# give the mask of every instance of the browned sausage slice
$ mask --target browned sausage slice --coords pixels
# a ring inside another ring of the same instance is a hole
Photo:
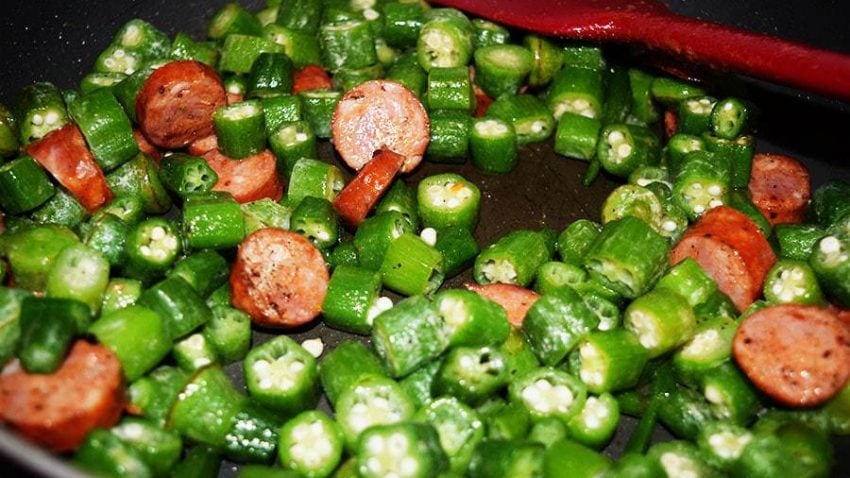
[[[829,399],[842,389],[850,377],[850,329],[827,309],[810,306],[790,305],[780,305],[763,309],[746,318],[737,330],[733,344],[734,358],[747,376],[761,391],[785,405],[799,407],[816,405]]]
[[[156,69],[144,83],[136,98],[136,110],[139,123],[143,133],[156,146],[169,149],[182,148],[194,140],[210,135],[214,129],[212,116],[216,109],[226,104],[226,93],[221,81],[215,70],[204,64],[194,61],[174,61]]]
[[[162,159],[163,153],[147,139],[141,131],[137,129],[133,129],[133,133],[140,151],[153,159],[158,163]]]
[[[404,157],[388,150],[384,149],[376,153],[375,157],[351,180],[334,200],[333,205],[343,220],[348,224],[356,226],[364,221],[369,212],[388,188],[398,173],[404,161]]]
[[[753,159],[750,180],[748,186],[752,201],[766,217],[772,225],[784,223],[801,223],[805,218],[805,213],[811,198],[811,189],[809,173],[805,165],[793,158],[787,156],[775,154],[756,154]]]
[[[38,162],[90,212],[94,211],[110,201],[114,195],[107,183],[103,172],[96,162],[84,139],[83,135],[75,124],[70,123],[54,131],[37,141],[25,147],[26,152]]]
[[[189,144],[186,151],[191,155],[198,156],[202,156],[211,151],[218,149],[217,135],[213,134],[198,139]]]
[[[283,193],[283,188],[278,176],[275,157],[269,150],[265,150],[255,155],[238,160],[232,159],[222,154],[217,148],[202,155],[209,165],[220,178],[212,190],[229,192],[240,204],[264,198],[270,198],[276,201],[280,199]]]
[[[108,428],[114,425],[120,417],[125,400],[120,363],[115,355],[105,347],[78,340],[73,346],[68,356],[58,370],[51,374],[28,374],[15,362],[7,366],[0,377],[0,420],[8,424],[28,439],[57,452],[71,451],[80,444],[88,432],[96,427]]]
[[[309,322],[319,315],[328,286],[329,274],[321,252],[306,238],[296,233],[274,228],[265,228],[257,231],[248,236],[239,247],[230,278],[233,305],[249,314],[256,324],[273,327],[293,327]]]
[[[472,283],[465,283],[465,288],[499,304],[504,308],[507,314],[509,322],[516,327],[521,327],[524,319],[529,309],[540,297],[536,292],[513,284],[495,283],[483,285]]]
[[[744,311],[760,295],[765,277],[777,259],[765,237],[748,217],[734,209],[726,206],[720,206],[709,210],[701,219],[686,232],[683,238],[670,252],[670,263],[674,265],[691,256],[716,281],[721,292],[729,296],[739,311]]]
[[[373,158],[374,152],[385,148],[405,157],[405,162],[401,172],[410,172],[420,163],[425,152],[430,138],[429,118],[424,107],[415,94],[397,82],[385,80],[373,80],[361,84],[349,90],[340,100],[335,109],[332,122],[332,142],[347,165],[358,171]]]

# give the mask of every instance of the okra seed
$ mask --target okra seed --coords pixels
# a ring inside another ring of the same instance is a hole
[[[40,126],[44,123],[44,119],[42,115],[37,113],[32,116],[31,123],[36,126]]]
[[[699,474],[693,469],[693,463],[685,457],[680,456],[674,453],[663,453],[660,459],[661,464],[667,473],[668,476],[675,476],[679,478],[698,478]]]
[[[372,21],[376,20],[380,17],[380,13],[375,10],[371,8],[370,8],[363,10],[363,15],[366,20]]]
[[[437,241],[437,232],[434,228],[428,227],[429,228],[424,228],[420,234],[420,238],[421,237],[425,243],[433,247]]]
[[[621,157],[626,157],[630,155],[632,151],[632,147],[631,145],[627,143],[622,143],[624,144],[620,144],[617,148],[617,154]]]
[[[820,243],[819,247],[821,252],[825,254],[834,254],[840,251],[841,246],[839,240],[834,236],[828,236],[823,239]]]
[[[708,188],[709,195],[710,194],[716,196],[720,195],[722,193],[722,189],[720,185],[714,184]]]

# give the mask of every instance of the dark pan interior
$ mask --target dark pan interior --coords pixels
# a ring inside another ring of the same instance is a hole
[[[148,20],[171,35],[183,30],[200,39],[213,14],[226,0],[40,0],[34,1],[8,0],[3,4],[8,14],[0,18],[0,102],[10,103],[16,89],[34,81],[52,81],[64,88],[75,87],[122,23],[136,16]],[[470,166],[425,164],[407,181],[414,183],[424,176],[445,171],[457,171],[478,184],[483,194],[481,221],[475,234],[483,245],[508,230],[546,226],[559,230],[573,220],[584,217],[598,219],[600,206],[616,182],[603,176],[589,189],[580,184],[587,164],[555,156],[549,143],[523,147],[521,165],[508,176],[484,175]],[[850,107],[846,104],[778,86],[731,76],[720,76],[721,93],[740,94],[752,99],[760,107],[759,150],[784,152],[804,160],[809,167],[815,187],[832,178],[850,179],[850,150],[847,146]],[[790,1],[753,0],[746,2],[725,0],[699,1],[676,0],[668,2],[672,9],[683,14],[730,24],[850,53],[850,12],[837,1]],[[0,476],[81,476],[61,461],[22,441],[0,428]],[[321,336],[328,348],[349,336],[318,325],[296,332],[295,339]],[[840,459],[850,453],[850,438],[834,440],[839,463],[834,476],[850,476],[850,461]],[[634,422],[624,418],[626,422],[606,451],[615,456],[623,447]],[[323,143],[320,154],[326,160],[337,161],[331,146]],[[237,382],[242,382],[239,363],[227,368]],[[220,476],[233,476],[237,468],[225,463]],[[250,9],[260,9],[262,0],[242,1]],[[469,279],[468,273],[448,282],[451,287]],[[255,344],[264,340],[270,335],[256,331]]]

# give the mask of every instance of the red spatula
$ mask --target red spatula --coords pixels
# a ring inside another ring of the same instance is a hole
[[[687,61],[704,64],[714,68],[733,71],[850,101],[850,56],[816,48],[811,46],[678,15],[672,12],[662,3],[652,0],[433,0],[438,4],[454,7],[480,17],[543,34],[583,40],[627,42],[642,44],[650,48],[677,55]]]

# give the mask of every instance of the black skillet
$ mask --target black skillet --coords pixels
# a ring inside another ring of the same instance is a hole
[[[51,81],[63,88],[76,88],[81,77],[89,71],[98,53],[107,46],[118,27],[129,19],[140,16],[171,35],[183,30],[201,39],[211,17],[226,0],[11,0],[3,3],[5,13],[0,20],[0,102],[9,104],[18,88],[35,81]],[[423,176],[450,170],[459,172],[480,186],[484,197],[476,236],[483,245],[508,230],[548,226],[558,230],[579,217],[598,219],[602,201],[617,183],[603,176],[589,189],[580,184],[587,164],[555,156],[549,144],[524,146],[520,166],[508,176],[483,175],[470,166],[424,164],[408,181],[412,184]],[[758,137],[760,150],[783,152],[804,160],[810,169],[814,187],[832,178],[850,179],[850,105],[814,95],[737,76],[711,75],[721,94],[738,94],[752,99],[761,109]],[[850,54],[850,11],[840,1],[807,0],[748,0],[670,0],[670,6],[675,12],[805,42]],[[67,477],[84,476],[58,458],[16,438],[12,433],[0,428],[0,475],[9,477],[44,476]],[[321,336],[327,349],[348,336],[320,325],[295,331],[296,340]],[[842,458],[850,455],[850,438],[835,438],[836,477],[850,476],[850,461]],[[622,448],[634,422],[627,417],[606,452],[615,457]],[[331,147],[325,143],[319,152],[323,159],[338,161]],[[238,468],[227,462],[221,467],[221,476],[234,476]],[[236,383],[242,380],[238,363],[227,368]],[[637,51],[639,60],[657,64],[657,58]],[[262,7],[262,0],[241,2],[255,11]],[[466,273],[448,283],[454,287],[470,278]],[[255,343],[263,342],[270,334],[256,332]],[[633,55],[634,51],[623,49],[622,54]],[[660,430],[656,435],[661,439],[666,435]]]

